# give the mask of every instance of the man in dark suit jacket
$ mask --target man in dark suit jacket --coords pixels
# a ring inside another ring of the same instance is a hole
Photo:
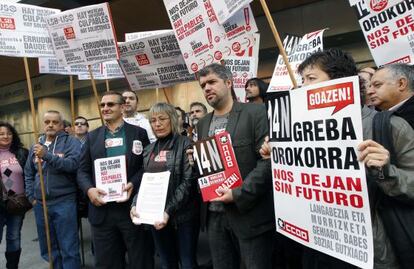
[[[275,231],[270,160],[264,160],[260,157],[259,150],[268,131],[268,127],[265,106],[254,104],[244,104],[234,101],[232,97],[232,75],[223,65],[213,64],[199,71],[199,82],[207,101],[215,110],[201,119],[197,126],[197,130],[200,140],[224,130],[230,133],[236,157],[243,181],[241,187],[221,192],[222,196],[215,201],[204,205],[204,210],[202,214],[202,220],[207,229],[210,246],[212,252],[213,264],[214,269],[228,269],[239,268],[240,257],[246,268],[252,269],[257,268],[263,269],[271,268],[271,261],[273,241]]]
[[[367,91],[368,96],[375,107],[381,110],[387,110],[394,111],[395,114],[403,118],[414,128],[414,67],[406,64],[391,64],[378,69],[373,76],[371,80],[371,85]]]
[[[103,96],[101,102],[101,111],[106,124],[89,133],[83,149],[82,156],[77,178],[79,186],[89,198],[90,202],[88,217],[91,224],[93,241],[95,248],[95,257],[96,263],[95,268],[125,268],[125,250],[127,251],[130,268],[153,268],[151,242],[151,236],[140,226],[136,226],[130,221],[129,212],[133,194],[139,187],[142,176],[143,148],[150,143],[145,129],[125,123],[122,117],[122,112],[124,101],[121,94],[114,92],[106,92]],[[127,176],[127,184],[124,190],[127,194],[127,198],[122,201],[107,203],[101,198],[107,194],[102,190],[97,188],[94,168],[94,160],[102,158],[120,156],[126,156]]]

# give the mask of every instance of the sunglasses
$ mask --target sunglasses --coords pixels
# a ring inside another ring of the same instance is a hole
[[[88,124],[85,122],[75,122],[74,125],[77,126],[85,126]]]
[[[106,106],[108,106],[110,108],[115,107],[113,106],[118,105],[122,103],[110,102],[106,102],[108,103],[100,103],[100,107],[103,108]]]

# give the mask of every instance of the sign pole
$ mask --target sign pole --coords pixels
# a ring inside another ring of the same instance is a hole
[[[46,198],[44,180],[43,172],[41,162],[38,157],[37,163],[38,175],[39,173],[41,191],[43,211],[45,224],[46,239],[47,243],[49,263],[49,269],[53,269],[53,259],[51,249],[50,231],[49,226],[48,211],[46,203]],[[28,62],[27,57],[23,57],[24,62],[25,70],[29,96],[31,112],[32,116],[32,122],[33,126],[35,143],[38,141],[39,135],[36,118],[36,115],[34,102],[34,98],[31,80]]]
[[[163,88],[164,95],[166,99],[168,104],[172,104],[171,103],[168,96],[166,92],[166,90],[167,89]]]
[[[74,85],[73,76],[71,75],[69,76],[70,80],[70,94],[71,106],[71,110],[72,128],[76,127],[75,126],[75,108],[74,91]]]
[[[106,91],[110,91],[109,82],[109,80],[107,79],[105,79],[106,85]]]
[[[100,116],[102,126],[104,123],[102,115],[100,108],[100,103],[96,86],[95,81],[94,79],[91,65],[88,65],[88,68],[91,80],[93,90],[95,98],[96,101],[99,114]]]
[[[294,73],[289,63],[287,55],[280,37],[274,22],[267,5],[265,0],[260,0],[260,2],[264,11],[264,12],[269,24],[275,39],[281,55],[285,63],[291,80],[294,88],[298,88]]]

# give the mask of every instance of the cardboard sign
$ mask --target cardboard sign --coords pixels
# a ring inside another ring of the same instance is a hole
[[[257,27],[251,10],[249,6],[245,7],[233,15],[227,22],[222,25],[219,24],[217,18],[209,0],[191,0],[187,1],[175,0],[164,0],[167,11],[186,64],[190,72],[193,73],[214,62],[218,62],[247,48],[254,42],[253,33],[257,32]]]
[[[94,162],[95,173],[96,187],[105,191],[106,195],[101,198],[107,202],[119,201],[127,198],[127,192],[122,190],[126,187],[127,183],[126,162],[124,154],[123,156],[119,156],[106,158],[96,159]]]
[[[305,35],[301,38],[294,36],[287,36],[284,40],[284,46],[292,69],[295,74],[297,84],[299,87],[302,83],[301,75],[297,72],[298,67],[308,56],[317,51],[323,51],[323,36],[324,30],[319,30]],[[291,80],[285,63],[282,56],[279,54],[277,61],[270,84],[269,85],[268,92],[271,92],[283,90],[289,90],[293,88],[293,85]]]
[[[46,19],[48,15],[60,13],[60,10],[40,7],[31,5],[21,4],[15,4],[3,2],[0,9],[0,55],[19,57],[47,57],[54,56],[54,53],[50,37],[46,28]]]
[[[233,76],[233,88],[239,102],[246,102],[245,83],[250,79],[257,76],[258,62],[259,58],[260,38],[260,34],[256,33],[254,35],[255,41],[250,47],[233,56],[228,57],[224,61],[225,67],[232,72]]]
[[[210,0],[210,2],[217,17],[219,23],[222,24],[242,8],[246,6],[252,2],[254,0]]]
[[[363,140],[358,76],[324,82],[291,91],[270,92],[267,104],[269,121],[272,170],[276,225],[278,232],[306,246],[362,268],[373,269],[373,239],[367,183],[364,164],[358,161],[358,152],[357,147]]]
[[[413,64],[414,58],[414,41],[414,7],[412,1],[408,0],[400,1],[380,1],[359,1],[354,6],[360,25],[373,58],[377,66],[393,63],[402,63]]]
[[[199,186],[201,190],[203,201],[209,201],[220,196],[218,192],[219,189],[232,189],[241,185],[242,184],[242,180],[231,142],[230,134],[226,132],[222,132],[212,137],[197,141],[193,148],[194,151],[193,156],[200,174],[202,176],[198,180]]]
[[[190,74],[184,62],[180,49],[173,31],[169,31],[158,33],[151,35],[146,35],[146,37],[122,43],[118,43],[121,55],[119,62],[122,69],[132,90],[152,88],[160,88],[174,85],[183,82],[195,80],[194,75]]]
[[[116,39],[109,7],[107,3],[102,4],[87,6],[70,10],[54,15],[48,17],[47,22],[47,26],[59,64],[63,66],[72,65],[91,65],[97,63],[119,59]]]

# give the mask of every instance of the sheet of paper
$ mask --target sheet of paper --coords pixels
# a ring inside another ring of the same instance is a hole
[[[134,218],[133,221],[136,224],[147,224],[154,225],[155,222],[160,222],[163,220],[163,216],[165,208],[170,175],[169,171],[164,172],[156,173],[144,173],[141,183],[137,199],[136,210],[140,218]]]

